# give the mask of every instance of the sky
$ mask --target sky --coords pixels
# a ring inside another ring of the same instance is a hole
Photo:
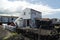
[[[0,15],[3,15],[1,14],[5,15],[9,15],[14,16],[12,15],[16,16],[20,16],[21,12],[26,8],[31,8],[36,10],[42,12],[42,16],[48,18],[60,18],[60,0],[0,0]]]

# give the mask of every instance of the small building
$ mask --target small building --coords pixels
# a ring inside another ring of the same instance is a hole
[[[47,18],[43,18],[41,19],[37,18],[36,21],[36,25],[38,29],[40,27],[45,29],[49,29],[53,28],[53,25],[51,19]]]
[[[8,15],[4,16],[0,15],[0,22],[5,23],[11,22],[15,21],[18,17],[14,16],[6,16]]]
[[[27,27],[28,26],[32,27],[36,27],[35,20],[36,18],[40,18],[38,19],[42,18],[41,12],[40,12],[33,9],[27,8],[23,10],[22,16],[18,18],[15,22],[17,24],[19,25],[17,26],[23,27]]]
[[[53,24],[57,24],[60,25],[60,19],[54,18],[52,19],[51,19]]]

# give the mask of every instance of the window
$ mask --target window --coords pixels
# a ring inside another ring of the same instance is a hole
[[[36,13],[35,14],[36,16]]]
[[[24,15],[27,15],[25,13],[24,11]]]

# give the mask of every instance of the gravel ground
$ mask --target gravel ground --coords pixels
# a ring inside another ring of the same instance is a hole
[[[9,30],[4,29],[3,26],[0,25],[0,40],[26,40],[26,37],[25,37],[20,34],[18,34],[14,32],[14,33],[9,31]],[[60,40],[60,38],[58,39],[59,40]],[[28,38],[27,40],[29,40]]]
[[[0,25],[0,39],[2,39],[6,36],[8,36],[6,35],[10,33],[6,30],[2,28],[4,27]]]
[[[10,31],[3,28],[4,27],[0,25],[0,40],[23,40],[24,39],[22,35],[20,34],[18,34],[14,32],[10,32]]]
[[[4,40],[10,37],[11,36],[15,35],[16,33],[15,34],[9,31],[4,29],[3,26],[0,25],[0,40]]]

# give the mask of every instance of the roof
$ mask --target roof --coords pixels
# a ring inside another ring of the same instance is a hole
[[[48,18],[36,18],[36,20],[46,21],[50,21],[50,19]]]
[[[27,8],[23,10],[30,10],[35,11],[41,13],[40,11],[30,8]]]
[[[0,14],[0,16],[14,16],[19,17],[17,14]]]
[[[4,16],[0,15],[0,17],[13,17],[18,18],[18,16]]]

